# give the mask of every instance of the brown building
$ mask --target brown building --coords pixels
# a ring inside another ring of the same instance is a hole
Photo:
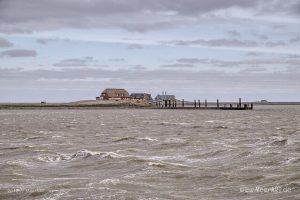
[[[131,99],[139,100],[150,101],[152,100],[151,95],[152,94],[142,93],[133,93],[130,95]]]
[[[129,93],[124,89],[110,88],[105,89],[102,93],[101,92],[100,99],[106,100],[113,99],[130,99]]]

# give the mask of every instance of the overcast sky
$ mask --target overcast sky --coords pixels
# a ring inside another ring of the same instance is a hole
[[[25,0],[0,0],[0,102],[38,102],[42,100],[50,102],[64,102],[85,99],[93,99],[105,88],[117,87],[124,88],[131,92],[147,92],[155,96],[163,91],[174,94],[181,99],[235,100],[239,97],[249,101],[265,99],[272,101],[300,101],[300,0],[167,0]]]

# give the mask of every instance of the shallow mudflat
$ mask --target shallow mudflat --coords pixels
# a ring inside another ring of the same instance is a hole
[[[300,135],[300,106],[256,106],[254,111],[189,110],[124,109],[44,110],[0,110],[0,199],[164,199],[299,199]]]

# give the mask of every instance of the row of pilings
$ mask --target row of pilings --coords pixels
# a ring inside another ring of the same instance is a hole
[[[156,102],[156,106],[157,108],[168,109],[212,109],[231,110],[252,110],[253,108],[253,103],[242,103],[241,99],[240,97],[238,103],[220,103],[219,98],[213,106],[208,105],[213,103],[212,102],[208,103],[206,99],[203,103],[199,100],[195,100],[192,102],[186,102],[183,98],[180,102],[180,100],[164,100],[158,101]]]

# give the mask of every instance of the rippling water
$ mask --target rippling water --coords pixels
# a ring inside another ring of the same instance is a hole
[[[261,106],[252,111],[184,110],[111,109],[81,110],[0,110],[0,199],[299,199],[300,170],[300,106]]]

